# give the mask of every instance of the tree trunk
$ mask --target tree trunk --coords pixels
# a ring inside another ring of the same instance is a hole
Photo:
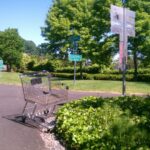
[[[7,72],[11,72],[11,65],[7,64]]]
[[[134,68],[134,80],[137,81],[138,71],[136,70],[138,70],[137,57],[137,53],[135,51],[133,54]]]

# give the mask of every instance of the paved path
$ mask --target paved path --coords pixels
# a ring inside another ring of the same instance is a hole
[[[3,116],[21,113],[22,109],[24,105],[23,95],[22,90],[20,86],[16,86],[0,85],[0,149],[3,150],[47,150],[47,147],[46,149],[45,145],[40,136],[40,131],[37,131],[39,130],[33,128],[27,127],[18,123],[11,121],[7,119],[3,118]],[[91,96],[89,95],[98,96],[104,96],[102,97],[111,96],[117,96],[117,94],[100,93],[94,92],[78,92],[73,91],[69,92],[69,99],[77,99],[86,96]]]
[[[21,113],[22,107],[23,109],[24,102],[21,88],[16,86],[12,86],[0,85],[0,149],[3,150],[49,150],[47,149],[46,149],[43,141],[40,136],[39,132],[37,129],[31,128],[25,126],[3,118],[3,116]]]

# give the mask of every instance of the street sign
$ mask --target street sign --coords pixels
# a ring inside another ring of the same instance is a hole
[[[72,35],[70,38],[70,39],[72,42],[79,41],[80,41],[80,36],[76,35]]]
[[[125,17],[126,25],[126,31],[128,36],[130,36],[134,37],[135,35],[135,12],[128,9],[126,9],[126,19]]]
[[[135,35],[135,12],[125,8],[120,7],[113,5],[111,5],[111,32],[119,34],[123,33],[123,28],[125,24],[125,28],[126,34],[127,36],[131,36],[134,37]],[[125,23],[123,20],[123,12],[126,14],[124,14],[125,18]],[[124,8],[124,12],[123,10]]]
[[[122,7],[114,6],[116,5],[111,5],[111,32],[119,34],[122,30],[123,24],[123,11]]]
[[[82,59],[82,55],[70,54],[69,55],[69,60],[72,61],[81,61]]]

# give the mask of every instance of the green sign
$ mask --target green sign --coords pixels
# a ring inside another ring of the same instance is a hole
[[[82,55],[70,54],[69,55],[69,60],[72,61],[81,61],[82,59]]]

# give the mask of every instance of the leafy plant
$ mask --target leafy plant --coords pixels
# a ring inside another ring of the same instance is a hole
[[[101,98],[91,97],[86,97],[82,99],[71,102],[67,104],[60,108],[57,114],[56,134],[62,139],[65,145],[68,149],[83,150],[91,150],[108,149],[112,150],[117,149],[150,149],[150,129],[149,125],[150,121],[150,97],[139,97],[134,96],[130,97]]]

